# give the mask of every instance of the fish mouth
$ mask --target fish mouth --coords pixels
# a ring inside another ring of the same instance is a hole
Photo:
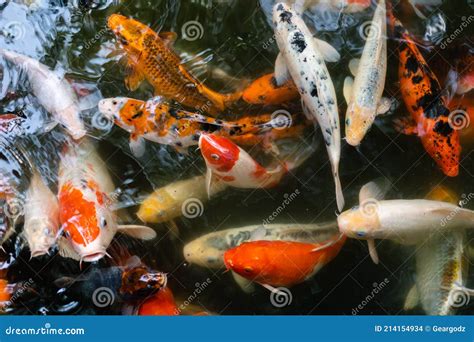
[[[98,252],[89,254],[82,256],[81,260],[87,262],[92,262],[97,261],[104,257],[106,254],[105,252],[101,251],[102,252]]]
[[[48,254],[48,249],[44,248],[45,249],[40,249],[32,250],[31,253],[31,258],[39,257],[43,255]]]

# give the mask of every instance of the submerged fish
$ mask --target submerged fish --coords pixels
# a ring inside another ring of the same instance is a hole
[[[226,267],[247,279],[258,283],[269,288],[282,286],[289,287],[302,282],[310,278],[315,274],[325,265],[336,257],[344,243],[346,238],[337,234],[337,237],[333,237],[330,241],[323,243],[307,243],[283,241],[261,241],[245,242],[234,248],[227,251],[224,255],[224,259]]]
[[[273,140],[301,135],[305,126],[298,123],[296,119],[288,118],[292,125],[286,125],[280,128],[270,114],[241,118],[236,121],[226,121],[208,117],[203,115],[173,108],[159,98],[144,101],[120,97],[118,98],[103,99],[99,103],[99,110],[107,117],[114,120],[116,124],[131,134],[130,143],[131,149],[138,155],[142,154],[144,149],[143,139],[162,144],[174,146],[178,151],[185,152],[189,146],[197,145],[201,133],[206,132],[228,137],[240,144],[253,145],[260,143],[269,146]]]
[[[400,86],[403,99],[413,122],[405,121],[403,131],[408,134],[415,134],[419,136],[424,147],[428,154],[434,159],[445,175],[452,177],[458,176],[461,150],[459,139],[459,133],[452,123],[446,99],[443,95],[441,87],[436,76],[429,67],[409,33],[395,17],[391,16],[397,38],[401,39],[399,50],[399,72]]]
[[[28,189],[26,195],[24,209],[24,223],[23,234],[26,240],[30,250],[32,258],[40,256],[48,253],[50,248],[56,243],[60,226],[59,219],[59,211],[58,200],[56,196],[48,187],[37,172],[34,172]]]
[[[201,266],[209,268],[220,268],[224,266],[224,261],[223,256],[226,251],[240,245],[241,243],[251,241],[255,239],[272,241],[279,240],[306,243],[318,243],[326,240],[333,236],[337,233],[337,224],[335,221],[321,224],[280,224],[254,225],[236,228],[231,228],[209,233],[202,236],[190,242],[184,246],[183,253],[186,261]]]
[[[137,213],[137,217],[143,222],[156,223],[160,223],[167,222],[184,215],[188,216],[199,215],[199,211],[202,213],[204,203],[210,199],[206,190],[206,182],[204,176],[196,176],[189,179],[177,181],[157,189],[146,198],[141,204]],[[213,187],[213,196],[227,188],[225,183],[216,183]]]
[[[246,152],[227,138],[210,134],[201,134],[199,141],[199,147],[207,165],[206,182],[207,191],[210,195],[212,184],[218,182],[224,183],[233,187],[250,189],[261,188],[268,188],[276,186],[288,171],[289,166],[285,163],[276,167],[271,170],[266,169],[257,162]]]
[[[308,119],[318,123],[321,129],[327,149],[335,183],[336,199],[338,210],[341,211],[344,206],[344,200],[339,175],[339,165],[341,145],[338,106],[334,86],[324,61],[337,61],[340,57],[338,52],[326,42],[314,38],[300,16],[287,5],[283,3],[277,3],[273,10],[273,18],[275,26],[275,34],[280,53],[277,58],[275,66],[275,77],[279,86],[291,77],[296,85],[300,93],[303,107]]]
[[[92,144],[84,141],[78,146],[69,145],[61,158],[59,174],[59,196],[60,220],[67,240],[63,239],[60,248],[61,255],[82,261],[91,262],[98,260],[107,254],[106,250],[118,230],[133,237],[149,240],[155,238],[156,234],[150,227],[131,225],[119,225],[112,206],[113,204],[109,197],[115,189],[104,163],[97,154]]]
[[[292,79],[288,80],[282,85],[278,86],[275,79],[274,74],[267,74],[255,80],[243,90],[242,98],[246,103],[257,105],[276,105],[289,102],[299,97],[299,93]]]
[[[131,71],[125,82],[129,89],[135,90],[145,78],[154,87],[156,95],[160,95],[166,98],[175,100],[186,106],[199,111],[215,115],[222,111],[231,103],[239,99],[241,95],[240,93],[222,95],[210,89],[193,77],[183,66],[180,59],[171,48],[177,36],[174,32],[163,32],[158,34],[147,26],[133,19],[116,14],[112,14],[108,20],[108,26],[114,33],[127,54],[128,60],[128,66]]]
[[[387,98],[382,99],[382,94],[384,89],[387,64],[386,17],[385,0],[380,0],[375,11],[371,24],[370,30],[366,35],[366,42],[360,60],[350,61],[355,64],[351,71],[354,71],[355,79],[347,77],[344,84],[344,96],[348,106],[346,114],[345,124],[346,140],[349,144],[354,146],[358,146],[372,125],[377,114],[382,114],[389,110],[391,102]]]
[[[179,315],[179,310],[174,298],[172,291],[167,287],[166,287],[149,297],[139,306],[137,314],[140,316],[170,316]]]
[[[47,111],[53,115],[56,121],[63,125],[74,139],[80,139],[87,133],[80,117],[80,110],[77,98],[71,86],[64,78],[60,78],[46,66],[31,58],[5,49],[0,49],[0,55],[16,65],[21,67],[26,73],[32,88],[32,91],[39,102]]]
[[[381,200],[386,190],[380,190],[384,187],[372,181],[362,187],[359,196],[359,205],[342,213],[338,218],[339,231],[351,238],[362,239],[369,241],[369,250],[373,260],[378,263],[378,259],[375,249],[374,239],[388,239],[404,244],[416,244],[422,242],[428,234],[441,233],[446,232],[451,234],[455,231],[472,228],[474,220],[474,211],[459,207],[450,203],[423,199],[407,200]]]

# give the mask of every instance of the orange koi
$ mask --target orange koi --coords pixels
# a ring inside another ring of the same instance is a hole
[[[396,18],[391,15],[396,34],[401,40],[399,51],[399,76],[403,99],[414,123],[405,129],[405,133],[418,135],[425,149],[447,176],[454,177],[458,175],[461,149],[458,131],[452,127],[449,116],[450,112],[448,108],[446,99],[443,95],[440,84],[436,76],[427,64],[408,31],[402,25]]]
[[[143,316],[170,316],[179,315],[179,310],[176,304],[172,291],[167,287],[165,287],[148,298],[147,298],[143,304],[141,304],[138,310],[138,315]]]
[[[243,91],[242,98],[244,101],[250,104],[261,105],[276,105],[292,101],[298,98],[299,94],[298,90],[291,78],[280,86],[277,85],[276,80],[273,73],[271,74],[267,74],[255,80]]]
[[[224,261],[227,268],[235,272],[245,278],[263,285],[291,287],[308,279],[314,275],[325,265],[336,257],[345,242],[346,237],[338,234],[335,238],[328,242],[316,243],[318,244],[284,241],[261,241],[245,242],[238,246],[227,251],[224,255]]]
[[[113,13],[108,20],[108,26],[114,33],[127,54],[131,74],[126,78],[125,83],[130,90],[135,90],[145,78],[154,87],[156,95],[160,95],[166,98],[175,100],[188,107],[214,115],[224,110],[229,104],[238,100],[241,96],[240,92],[232,94],[221,94],[210,89],[193,77],[183,66],[180,59],[172,49],[172,45],[176,38],[176,33],[170,32],[157,33],[147,26],[133,19]]]
[[[300,136],[308,124],[296,117],[288,117],[288,121],[282,128],[280,123],[269,114],[241,118],[236,121],[225,121],[182,110],[174,109],[158,98],[147,101],[136,100],[129,98],[118,97],[116,98],[104,99],[99,102],[99,109],[103,115],[112,120],[119,126],[131,134],[130,146],[136,155],[143,154],[143,139],[166,145],[170,145],[182,152],[189,146],[197,145],[200,133],[207,132],[226,137],[240,144],[250,146],[260,143],[267,145],[277,139]]]

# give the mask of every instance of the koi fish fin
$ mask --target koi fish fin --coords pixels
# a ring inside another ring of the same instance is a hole
[[[435,213],[443,216],[444,217],[448,217],[453,214],[453,210],[455,210],[456,216],[467,221],[471,220],[474,224],[474,212],[470,210],[459,207],[456,207],[455,209],[448,207],[446,208],[440,208],[429,211],[432,213]]]
[[[305,280],[307,280],[311,278],[316,274],[324,267],[325,263],[323,262],[317,262],[312,271],[305,277]]]
[[[189,155],[188,148],[180,146],[175,146],[177,145],[173,146],[176,151],[181,154],[185,155]]]
[[[311,252],[317,252],[324,249],[328,248],[334,245],[339,242],[343,237],[344,239],[344,234],[338,234],[338,237],[335,239],[331,239],[326,243],[320,245],[311,250]]]
[[[171,47],[173,45],[177,38],[177,34],[174,32],[160,32],[158,35],[164,42],[168,47]]]
[[[54,129],[58,124],[58,121],[52,121],[44,125],[42,130],[40,130],[44,133],[47,133]]]
[[[70,243],[66,238],[62,237],[61,237],[58,242],[59,255],[65,258],[68,258],[80,261],[81,259],[80,255],[75,251]]]
[[[169,231],[172,237],[177,238],[181,235],[180,234],[179,228],[174,219],[169,221],[168,220],[165,224]]]
[[[354,79],[352,77],[348,76],[347,76],[344,81],[343,92],[344,97],[347,104],[349,104],[351,101],[352,100],[353,88]]]
[[[377,108],[377,115],[384,114],[390,110],[392,103],[392,102],[389,98],[385,97],[382,97],[379,102]]]
[[[130,149],[132,153],[135,157],[141,157],[144,155],[145,151],[145,142],[143,138],[144,137],[133,137],[133,135],[130,139],[130,144],[129,142]]]
[[[405,117],[394,120],[394,126],[395,130],[403,134],[408,135],[418,135],[418,130],[417,126],[414,121],[411,117]]]
[[[125,84],[126,88],[132,91],[136,90],[145,78],[145,75],[139,71],[138,70],[137,68],[133,66],[131,62],[128,62],[128,74],[125,78]]]
[[[336,62],[340,60],[340,55],[338,51],[331,45],[325,41],[315,38],[313,38],[313,39],[317,46],[325,61],[330,62]]]
[[[281,86],[290,79],[290,76],[289,71],[286,65],[286,61],[282,54],[283,53],[279,53],[276,59],[274,75],[277,86]]]
[[[254,292],[255,290],[255,286],[253,282],[241,276],[235,272],[231,271],[232,275],[235,281],[242,291],[248,294]]]
[[[386,194],[389,190],[391,185],[387,179],[383,178],[379,178],[374,181],[369,182],[362,187],[359,193],[359,203],[362,203],[368,200],[382,200]]]
[[[252,232],[250,235],[249,241],[255,241],[264,240],[266,235],[266,230],[264,226],[265,225],[260,225],[258,228],[253,231]]]
[[[335,190],[336,195],[336,199],[337,207],[339,212],[342,212],[345,203],[343,194],[342,189],[342,187],[339,176],[337,172],[334,172]]]
[[[136,225],[118,225],[118,232],[123,233],[130,236],[134,238],[145,240],[151,240],[155,238],[156,236],[156,232],[151,228],[146,226]]]
[[[375,240],[373,239],[368,239],[367,242],[368,244],[369,254],[372,260],[375,264],[377,264],[379,263],[379,259],[375,244]]]
[[[420,18],[426,20],[427,18],[417,7],[415,3],[414,4],[413,0],[408,0],[408,1],[411,5],[416,15]]]
[[[472,289],[468,288],[463,285],[458,283],[459,282],[455,282],[454,285],[455,288],[469,295],[470,296],[474,296],[474,289]],[[452,296],[456,296],[456,293],[451,293]],[[453,303],[457,302],[454,300]],[[452,298],[454,299],[456,298]]]
[[[76,281],[76,278],[64,276],[55,280],[53,282],[56,287],[60,288],[64,288],[72,286]]]
[[[211,169],[209,168],[207,168],[205,178],[206,188],[206,192],[207,194],[209,199],[210,199],[212,194],[213,194],[212,188],[213,178],[213,174]]]
[[[419,296],[418,291],[416,285],[413,285],[413,286],[409,291],[406,297],[404,304],[404,310],[406,311],[414,309],[418,304],[419,302]]]
[[[354,77],[357,75],[358,67],[359,69],[360,59],[358,58],[354,58],[352,59],[351,59],[348,65],[349,69],[351,73]]]

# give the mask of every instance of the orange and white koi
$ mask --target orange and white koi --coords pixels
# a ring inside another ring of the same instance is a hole
[[[61,240],[60,251],[61,256],[73,258],[81,261],[92,262],[100,259],[107,254],[107,249],[117,231],[139,238],[147,240],[155,238],[156,234],[152,229],[144,226],[128,225],[118,225],[116,215],[113,210],[113,203],[109,196],[115,189],[104,163],[99,157],[91,143],[84,141],[78,146],[70,145],[61,158],[59,174],[59,200],[60,220],[66,239]]]
[[[210,187],[213,182],[222,182],[230,186],[241,188],[268,188],[276,186],[288,171],[288,165],[280,165],[272,170],[268,170],[255,161],[249,154],[230,140],[224,137],[217,136],[212,134],[201,134],[199,141],[199,147],[207,166],[206,180],[207,192],[211,193]]]
[[[252,82],[249,86],[245,88],[242,95],[242,99],[249,104],[262,105],[276,105],[289,102],[299,97],[299,93],[294,83],[291,79],[279,86],[276,81],[274,74],[267,74]]]
[[[114,33],[127,54],[129,67],[132,73],[125,80],[126,86],[132,90],[136,89],[145,78],[154,87],[156,95],[175,100],[188,107],[214,115],[222,111],[231,103],[236,101],[241,97],[241,93],[229,94],[224,95],[216,92],[207,87],[192,76],[183,66],[180,59],[171,48],[177,36],[176,33],[168,32],[156,33],[152,29],[136,20],[117,14],[112,14],[108,20],[108,26]]]
[[[461,150],[458,131],[452,127],[449,116],[450,112],[447,106],[447,102],[437,78],[418,49],[410,34],[394,16],[390,15],[396,36],[400,38],[399,55],[399,79],[403,99],[414,123],[405,122],[408,127],[404,127],[404,132],[418,135],[427,153],[434,159],[445,175],[452,177],[458,176]]]
[[[0,55],[9,61],[19,66],[26,72],[34,94],[43,107],[54,116],[55,120],[64,126],[72,137],[77,140],[81,138],[87,133],[80,117],[80,110],[77,98],[72,88],[65,78],[62,78],[57,75],[46,66],[34,59],[5,49],[0,49]]]
[[[119,97],[115,98],[104,99],[99,102],[99,111],[108,118],[114,120],[116,124],[131,134],[130,146],[135,155],[140,156],[144,151],[144,139],[158,143],[172,146],[182,153],[190,146],[197,145],[201,133],[206,132],[228,137],[240,145],[253,145],[261,143],[267,146],[277,139],[300,136],[305,128],[305,122],[293,117],[288,116],[288,122],[282,127],[278,126],[277,118],[273,118],[271,114],[266,114],[250,117],[244,117],[234,121],[228,121],[207,117],[203,115],[173,108],[159,98],[155,98],[148,101],[144,101],[129,98]]]
[[[302,282],[312,277],[324,266],[336,257],[345,242],[346,238],[340,235],[337,235],[328,241],[316,244],[285,241],[261,241],[245,242],[238,246],[227,251],[224,255],[224,261],[227,268],[247,279],[258,283],[269,288],[282,286],[289,287]]]

